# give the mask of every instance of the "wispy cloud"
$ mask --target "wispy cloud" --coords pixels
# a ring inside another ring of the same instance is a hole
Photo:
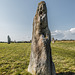
[[[51,32],[52,37],[54,37],[56,39],[60,39],[58,40],[65,39],[75,39],[75,28],[71,28],[71,29],[63,31],[61,30],[56,30]]]

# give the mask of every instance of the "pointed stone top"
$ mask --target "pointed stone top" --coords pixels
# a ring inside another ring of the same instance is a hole
[[[37,15],[38,13],[40,17],[40,14],[45,13],[43,14],[47,14],[47,9],[45,1],[40,1],[42,2],[38,3],[38,7],[36,13]]]
[[[38,5],[42,4],[46,4],[45,1],[40,1],[42,2],[38,3]]]

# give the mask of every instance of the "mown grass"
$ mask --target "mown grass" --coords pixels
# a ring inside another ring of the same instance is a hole
[[[31,43],[13,43],[9,44],[5,43],[0,43],[0,75],[31,75],[31,74],[27,72],[27,70],[30,58],[31,47]],[[74,72],[75,74],[75,42],[56,42],[53,44],[51,44],[52,50],[53,62],[55,63],[55,67],[56,69],[57,75],[73,75]]]
[[[22,75],[20,74],[25,75],[32,75],[30,73],[26,72],[27,67],[28,67],[30,56],[31,44],[29,43],[14,43],[8,44],[4,43],[0,43],[0,75]]]
[[[56,71],[58,74],[56,75],[75,75],[75,42],[69,42],[71,41],[67,42],[63,42],[59,41],[61,42],[56,42],[53,44],[51,44],[52,48],[52,53],[54,64],[55,62]]]

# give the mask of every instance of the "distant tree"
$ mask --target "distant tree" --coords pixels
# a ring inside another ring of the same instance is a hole
[[[7,36],[8,42],[9,45],[11,41],[11,38],[8,36],[10,35]]]
[[[58,40],[57,38],[56,41]]]

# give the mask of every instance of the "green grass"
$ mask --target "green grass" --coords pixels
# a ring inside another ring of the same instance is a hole
[[[25,44],[27,43],[14,43],[8,44],[4,43],[0,43],[0,75],[22,75],[20,74],[25,75],[32,75],[30,73],[26,72],[27,67],[28,67],[30,56],[31,44],[29,43]]]
[[[0,75],[31,75],[31,74],[27,72],[27,70],[30,58],[31,47],[31,43],[13,43],[9,44],[5,43],[0,43]],[[75,42],[56,42],[53,44],[51,44],[52,50],[53,62],[55,63],[55,67],[56,69],[57,75],[73,75],[71,74],[75,73]]]
[[[75,42],[56,42],[53,44],[51,44],[52,48],[52,52],[53,60],[55,64],[56,71],[58,74],[59,75],[73,75],[71,74],[75,73]]]

